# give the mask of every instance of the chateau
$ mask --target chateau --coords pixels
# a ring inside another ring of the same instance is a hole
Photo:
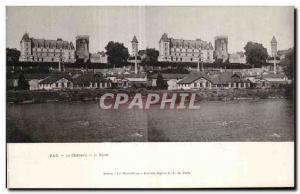
[[[189,40],[179,39],[169,38],[167,34],[165,33],[164,33],[161,38],[159,42],[159,55],[158,60],[160,61],[177,62],[199,62],[197,61],[208,63],[213,63],[214,61],[214,50],[212,44],[209,42],[204,41],[200,39],[193,40]]]
[[[24,62],[30,62],[34,61],[39,62],[71,62],[71,63],[75,62],[75,48],[72,42],[63,41],[61,38],[57,38],[57,40],[52,40],[40,39],[30,38],[28,33],[25,33],[22,38],[20,42],[20,49],[21,53],[20,56],[19,61]]]

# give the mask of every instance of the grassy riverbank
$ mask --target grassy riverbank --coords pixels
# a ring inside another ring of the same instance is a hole
[[[52,91],[7,91],[7,103],[43,103],[56,101],[60,102],[67,101],[88,101],[95,100],[99,98],[104,94],[109,92],[114,94],[119,93],[126,93],[130,95],[134,95],[136,93],[142,93],[142,95],[146,95],[149,93],[167,93],[171,94],[175,92],[181,92],[196,93],[196,100],[210,100],[225,100],[248,99],[256,99],[279,98],[287,98],[291,96],[288,88],[274,88],[270,89],[229,89],[207,90],[185,91],[179,91],[157,90],[135,89],[110,89],[88,90],[89,89],[81,90]]]

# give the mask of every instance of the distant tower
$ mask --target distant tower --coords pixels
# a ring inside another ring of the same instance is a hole
[[[138,70],[136,69],[138,68],[137,66],[137,62],[138,48],[138,41],[135,35],[134,36],[132,42],[131,40],[132,46],[132,54],[135,58],[135,73],[136,75]]]
[[[215,39],[215,58],[218,60],[222,59],[222,62],[225,62],[228,58],[228,37],[226,36],[216,36]]]
[[[31,39],[29,38],[29,34],[26,32],[25,32],[20,42],[20,56],[19,60],[22,61],[32,61],[32,54],[31,43]]]
[[[76,36],[76,59],[82,59],[85,63],[89,58],[89,36],[87,35],[79,35],[81,36]]]
[[[277,49],[277,41],[275,37],[274,35],[271,41],[271,51],[274,63],[274,74],[276,74],[276,67],[277,69],[276,65],[276,61]]]
[[[167,34],[165,33],[164,33],[161,38],[159,42],[159,56],[158,60],[161,61],[168,61],[170,54],[170,39],[169,39]]]

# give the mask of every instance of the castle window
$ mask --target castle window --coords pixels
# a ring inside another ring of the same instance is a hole
[[[192,57],[190,60],[193,61]]]

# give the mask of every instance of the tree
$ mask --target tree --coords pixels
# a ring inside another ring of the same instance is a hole
[[[20,53],[21,52],[16,49],[6,48],[6,59],[7,63],[15,63],[19,61]]]
[[[110,41],[105,48],[106,49],[106,53],[108,56],[108,62],[111,64],[118,65],[116,64],[121,64],[125,62],[127,62],[127,60],[129,56],[128,48],[127,48],[121,43]]]
[[[26,81],[23,73],[21,73],[18,80],[18,89],[24,90],[28,90],[29,88],[29,86],[28,81]]]
[[[290,48],[292,49],[289,49],[287,53],[286,53],[284,58],[281,60],[279,64],[282,66],[283,66],[283,70],[285,73],[289,78],[293,78],[294,76],[294,48]]]
[[[147,48],[146,51],[146,56],[143,60],[143,62],[150,63],[152,63],[157,62],[159,54],[159,51],[155,50],[157,49],[152,48]]]
[[[266,60],[268,56],[267,50],[263,45],[259,43],[253,42],[249,41],[244,48],[245,50],[246,59],[248,64],[252,65],[254,67],[259,67],[267,62],[266,61]]]
[[[167,83],[163,78],[162,74],[160,72],[157,77],[157,81],[156,84],[157,82],[157,87],[160,89],[167,89],[168,88],[168,84]]]

